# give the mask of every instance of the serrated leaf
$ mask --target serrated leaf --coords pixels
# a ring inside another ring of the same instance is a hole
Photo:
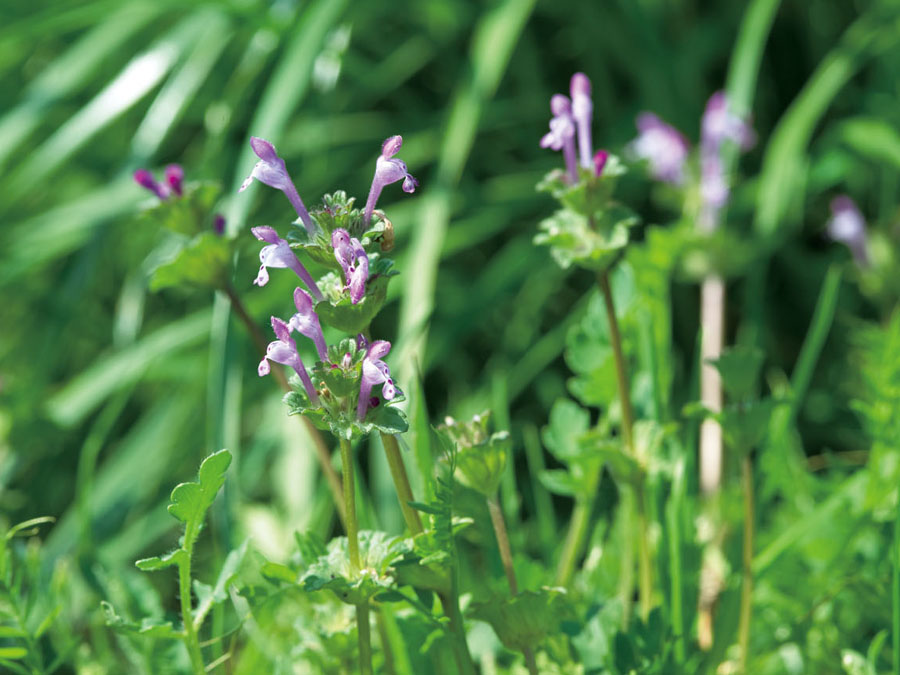
[[[171,494],[171,503],[168,508],[169,513],[186,525],[186,530],[184,548],[189,548],[196,539],[207,510],[212,504],[225,479],[225,474],[231,462],[231,454],[226,450],[222,450],[207,457],[201,464],[198,475],[199,482],[182,483],[175,487]]]
[[[196,237],[187,244],[170,260],[160,265],[153,271],[150,282],[150,290],[157,291],[165,288],[177,287],[224,288],[227,282],[233,255],[233,241],[208,231]]]
[[[161,556],[156,556],[139,560],[134,564],[143,571],[156,571],[180,564],[182,561],[186,560],[186,552],[182,549],[177,549]]]

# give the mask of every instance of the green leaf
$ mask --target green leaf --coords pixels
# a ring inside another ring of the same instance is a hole
[[[771,399],[766,399],[738,405],[728,405],[718,416],[726,443],[739,453],[744,454],[759,446],[768,432],[770,419],[775,408],[784,402]]]
[[[533,648],[549,636],[558,632],[563,621],[572,618],[575,614],[564,590],[544,588],[539,591],[525,591],[511,598],[494,600],[490,602],[473,603],[470,614],[491,624],[501,641],[507,648],[520,651],[524,648]]]
[[[184,548],[189,548],[195,541],[206,512],[213,502],[225,479],[225,473],[231,462],[231,454],[225,449],[204,458],[199,470],[199,482],[182,483],[175,487],[171,494],[168,512],[186,525],[186,530]]]
[[[24,658],[28,653],[27,649],[23,647],[0,647],[0,659],[18,660]]]
[[[553,216],[542,221],[539,225],[541,232],[535,236],[534,243],[538,245],[546,245],[550,247],[552,256],[559,266],[565,269],[575,264],[593,271],[603,271],[609,268],[620,256],[629,239],[628,229],[634,222],[631,216],[615,223],[603,222],[603,229],[593,229],[586,217],[568,209],[558,210]],[[614,213],[608,216],[613,218],[618,216]]]
[[[411,549],[409,540],[402,537],[392,537],[383,532],[375,531],[359,531],[359,545],[361,572],[355,576],[350,573],[349,556],[346,537],[338,537],[329,542],[326,553],[311,564],[299,582],[306,591],[332,590],[339,599],[349,604],[356,604],[363,600],[370,598],[377,593],[395,586],[392,564]]]
[[[208,183],[189,183],[185,185],[183,196],[169,198],[144,211],[141,217],[145,224],[153,224],[190,237],[205,232],[210,232],[212,228],[213,208],[222,190],[218,184]]]
[[[487,441],[473,446],[459,448],[456,458],[457,471],[462,474],[464,483],[487,497],[495,496],[506,465],[511,447],[511,440],[508,432],[502,431],[493,434]]]
[[[165,288],[187,286],[206,288],[223,288],[227,285],[233,253],[233,240],[208,232],[196,237],[177,253],[173,259],[160,265],[153,271],[150,282],[150,290],[157,291]]]
[[[137,567],[143,571],[156,571],[180,564],[185,561],[187,555],[184,549],[177,549],[161,556],[156,556],[149,558],[139,560],[135,563]]]
[[[563,496],[574,497],[581,493],[581,488],[580,484],[570,472],[565,470],[543,470],[538,475],[538,479],[545,488],[552,493]]]
[[[195,580],[194,587],[198,602],[193,612],[193,619],[195,626],[199,627],[208,613],[214,605],[228,600],[227,590],[237,575],[240,566],[248,549],[249,540],[245,540],[237,549],[230,551],[223,564],[214,587],[210,587]]]
[[[722,383],[726,392],[733,400],[746,400],[756,398],[759,374],[764,360],[764,354],[758,348],[741,345],[724,350],[718,359],[708,361],[717,368],[722,378]]]
[[[575,403],[567,399],[559,399],[554,404],[550,414],[549,425],[544,428],[542,436],[547,449],[561,462],[567,462],[580,458],[583,454],[578,440],[588,429],[590,421],[589,413]]]
[[[390,403],[384,403],[376,408],[374,412],[370,412],[366,419],[371,421],[371,426],[384,433],[391,434],[398,434],[405,433],[409,427],[406,416],[402,409],[396,405],[392,404],[396,399]]]
[[[101,606],[106,617],[106,625],[120,632],[146,637],[166,639],[183,639],[184,632],[175,630],[170,622],[164,622],[145,618],[138,624],[124,619],[118,615],[112,605],[106,601],[102,601]]]
[[[387,288],[391,274],[380,274],[376,276],[375,265],[370,262],[370,280],[367,284],[365,294],[360,302],[353,304],[348,292],[343,291],[344,284],[337,274],[329,273],[320,280],[319,287],[326,299],[316,304],[315,310],[323,324],[333,327],[345,333],[357,334],[366,331],[374,318],[381,310],[387,300]]]

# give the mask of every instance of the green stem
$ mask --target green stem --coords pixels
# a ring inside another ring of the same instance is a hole
[[[476,669],[467,645],[464,622],[458,603],[459,591],[456,570],[451,569],[451,588],[449,593],[440,593],[439,598],[445,613],[449,620],[448,630],[451,641],[451,645],[458,670],[461,675],[476,675]]]
[[[340,438],[340,445],[342,465],[344,507],[351,577],[355,578],[359,575],[361,568],[359,549],[359,534],[356,507],[354,477],[354,465],[352,459],[350,442],[344,438]],[[367,675],[372,673],[372,657],[368,602],[364,601],[356,604],[357,616],[358,640],[360,672]]]
[[[754,507],[752,465],[749,455],[742,459],[742,483],[744,502],[744,526],[742,568],[742,585],[738,635],[740,651],[740,672],[746,673],[749,649],[750,629],[752,610],[752,587],[753,583],[752,574],[754,527]]]
[[[567,535],[557,569],[556,584],[563,587],[568,587],[573,577],[576,563],[581,554],[587,535],[589,522],[596,494],[592,493],[577,501],[573,509]]]
[[[635,460],[639,460],[633,441],[633,431],[634,417],[630,397],[630,392],[621,337],[615,311],[614,301],[609,281],[608,270],[597,274],[598,283],[603,296],[610,333],[610,339],[614,357],[621,409],[622,423],[622,435],[626,453]],[[646,619],[652,606],[652,566],[648,530],[648,522],[646,510],[643,475],[639,475],[635,480],[634,497],[632,507],[636,509],[638,524],[640,570],[639,579],[642,618]]]
[[[398,497],[405,522],[411,533],[415,535],[423,532],[422,522],[418,512],[408,504],[414,499],[408,477],[396,437],[391,434],[381,433],[381,437],[389,467]]]
[[[204,675],[206,671],[192,614],[191,585],[191,562],[193,545],[188,537],[190,533],[186,532],[185,537],[186,546],[183,561],[179,563],[179,587],[182,618],[185,632],[184,641],[190,656],[193,671],[197,675]]]
[[[360,673],[363,675],[373,675],[372,663],[371,632],[370,627],[369,614],[370,614],[368,601],[362,601],[356,605],[357,617],[359,657]]]
[[[892,644],[893,666],[893,675],[900,675],[900,499],[898,499],[897,513],[895,519],[892,563],[893,567],[892,582]]]
[[[512,596],[516,596],[518,591],[509,539],[502,511],[496,495],[487,498],[487,504],[498,545],[502,563],[505,571]],[[530,675],[538,675],[534,653],[530,647],[526,647],[522,650]]]

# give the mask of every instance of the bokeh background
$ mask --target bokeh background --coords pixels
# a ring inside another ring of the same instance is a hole
[[[137,217],[150,196],[131,181],[134,169],[180,162],[189,180],[220,181],[228,232],[247,241],[233,277],[258,325],[289,310],[293,279],[276,271],[264,291],[252,286],[258,250],[248,228],[262,223],[284,228],[292,214],[281,194],[260,186],[235,194],[254,162],[247,141],[254,134],[275,142],[308,205],[338,188],[364,199],[382,140],[403,134],[403,158],[421,185],[413,196],[389,187],[380,203],[395,224],[399,275],[372,334],[393,341],[399,385],[422,394],[431,423],[493,407],[499,423],[513,431],[523,522],[535,520],[541,486],[530,476],[524,441],[549,465],[554,464],[535,441],[554,401],[567,394],[566,334],[587,312],[594,280],[585,272],[560,270],[531,239],[554,205],[533,187],[561,158],[537,145],[548,124],[550,94],[567,90],[571,73],[583,70],[594,82],[594,143],[618,152],[635,136],[635,115],[651,109],[696,141],[705,101],[725,84],[739,29],[748,8],[778,5],[750,103],[758,144],[742,159],[728,226],[747,234],[760,249],[759,273],[729,284],[729,336],[737,335],[749,315],[767,353],[766,380],[776,390],[791,374],[829,264],[847,264],[833,325],[790,437],[820,483],[803,488],[810,505],[865,461],[870,442],[849,402],[858,396],[860,364],[849,357],[859,325],[887,318],[897,298],[898,281],[889,269],[868,278],[851,270],[847,251],[823,237],[830,199],[845,192],[858,202],[889,261],[897,234],[900,181],[900,9],[892,0],[816,0],[744,3],[683,0],[354,2],[345,0],[199,2],[100,0],[54,2],[3,0],[0,17],[0,528],[40,515],[57,518],[32,545],[41,580],[66,586],[59,622],[87,645],[65,653],[63,669],[116,661],[117,646],[103,627],[99,598],[134,598],[133,560],[174,544],[178,532],[163,506],[173,485],[194,475],[201,457],[226,446],[237,460],[213,522],[209,558],[250,534],[273,556],[288,554],[293,530],[338,531],[329,497],[297,424],[286,418],[274,383],[257,377],[254,346],[211,292],[148,291],[148,271],[167,251],[164,237]],[[798,601],[810,611],[859,583],[840,642],[863,651],[889,613],[879,594],[887,578],[884,519],[873,520],[862,550],[860,578],[839,574]],[[691,401],[698,314],[696,285],[684,282],[673,287],[675,401]],[[403,526],[390,482],[377,451],[359,455],[369,485],[364,524],[399,533]],[[622,181],[619,193],[650,224],[667,224],[680,216],[637,168]],[[777,461],[768,463],[763,500],[789,500]],[[543,541],[526,525],[518,542],[539,557]],[[551,523],[560,530],[571,505],[555,497]],[[772,639],[772,651],[795,638],[796,626],[782,622],[789,634]],[[839,653],[825,634],[822,663]],[[865,600],[880,608],[865,620],[857,607]]]

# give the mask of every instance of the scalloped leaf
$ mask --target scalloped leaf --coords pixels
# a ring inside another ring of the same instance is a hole
[[[156,556],[136,561],[135,565],[143,571],[156,571],[180,564],[186,560],[187,554],[184,549],[177,549],[161,556]]]
[[[225,481],[225,474],[231,462],[231,454],[225,449],[206,457],[201,464],[198,474],[198,482],[181,483],[172,490],[168,512],[185,524],[186,528],[184,548],[189,548],[196,539],[206,513]]]

